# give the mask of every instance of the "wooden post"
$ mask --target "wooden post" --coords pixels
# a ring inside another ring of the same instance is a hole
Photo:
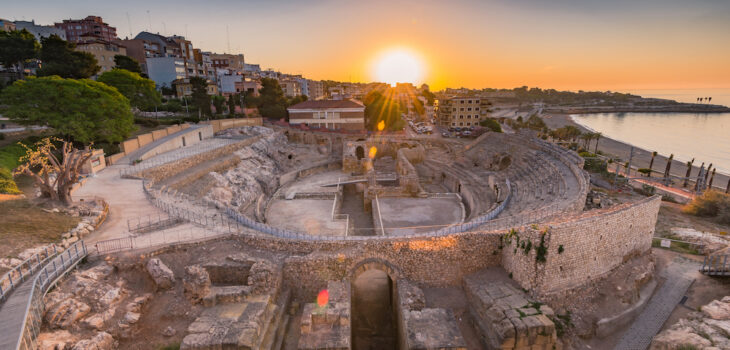
[[[685,189],[688,185],[689,179],[691,175],[692,165],[694,161],[694,157],[692,160],[687,163],[687,170],[684,181],[683,186]]]
[[[665,180],[665,182],[668,186],[670,183],[670,179],[669,179],[672,161],[673,161],[673,154],[670,154],[670,157],[668,158],[664,176]]]
[[[712,173],[712,174],[709,181],[708,186],[709,189],[712,189],[712,185],[714,178],[716,170],[716,168],[713,168]]]
[[[699,189],[699,175],[701,174],[698,174],[698,180],[695,184],[694,190],[696,193]],[[704,162],[702,162],[700,169],[703,169],[704,167]]]

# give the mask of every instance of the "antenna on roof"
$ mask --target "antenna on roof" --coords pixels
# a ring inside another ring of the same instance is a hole
[[[133,32],[132,30],[130,16],[128,12],[126,12],[126,16],[127,18],[128,24],[130,35],[130,37],[133,37]]]
[[[227,46],[227,53],[231,54],[230,45],[229,28],[227,24],[226,26],[226,30]]]

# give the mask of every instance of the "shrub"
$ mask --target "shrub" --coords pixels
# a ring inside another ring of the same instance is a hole
[[[9,170],[4,168],[0,168],[0,193],[7,194],[19,194],[21,193],[16,184],[13,178],[12,174]]]
[[[645,184],[642,184],[642,186],[640,190],[638,190],[636,191],[640,193],[648,197],[656,194],[656,188],[653,186]]]
[[[640,168],[639,167],[638,172],[643,174],[645,175],[649,175],[651,173],[651,169],[647,168]]]
[[[730,224],[730,195],[713,190],[708,190],[700,196],[694,198],[694,200],[684,207],[683,210],[687,214],[704,217],[710,217],[717,218],[720,223],[725,224]]]
[[[490,118],[486,118],[486,119],[482,121],[478,124],[489,129],[494,132],[500,132],[501,134],[502,130],[500,124],[495,120]]]

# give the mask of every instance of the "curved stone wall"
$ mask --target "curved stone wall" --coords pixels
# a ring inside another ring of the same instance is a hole
[[[650,249],[661,200],[660,195],[603,210],[595,210],[561,222],[542,224],[519,228],[503,236],[502,265],[523,287],[531,290],[538,294],[554,294],[582,285],[603,276],[633,256],[646,253]],[[543,261],[538,258],[538,247],[544,246]],[[526,245],[531,245],[532,249],[527,250]]]

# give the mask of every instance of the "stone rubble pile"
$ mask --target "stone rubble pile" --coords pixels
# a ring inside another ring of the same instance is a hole
[[[711,254],[727,248],[730,246],[730,238],[728,238],[707,232],[703,232],[690,228],[683,228],[675,227],[670,229],[673,236],[680,240],[695,243],[701,246],[700,253],[705,254]]]
[[[715,300],[701,307],[699,312],[691,312],[687,318],[680,319],[679,321],[654,337],[649,350],[663,350],[686,349],[709,350],[730,349],[730,296],[726,296],[720,300]]]
[[[244,209],[252,203],[262,194],[272,194],[278,186],[278,175],[282,172],[276,160],[277,151],[286,145],[286,138],[282,133],[271,133],[267,134],[249,147],[244,147],[234,153],[241,159],[237,166],[221,174],[214,172],[210,173],[216,184],[212,190],[206,195],[206,199],[214,203],[219,207],[226,207],[231,206],[237,208]]]
[[[44,321],[50,331],[39,334],[39,349],[58,349],[97,350],[116,349],[117,343],[115,338],[132,336],[131,326],[139,321],[142,307],[152,296],[148,294],[134,297],[126,286],[126,281],[115,276],[113,267],[104,262],[99,265],[73,274],[58,288],[46,295]]]

